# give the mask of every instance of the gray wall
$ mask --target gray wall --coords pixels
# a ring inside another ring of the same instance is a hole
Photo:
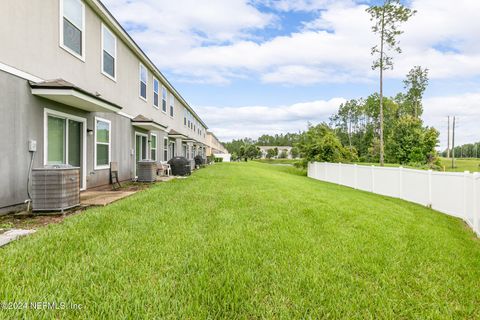
[[[133,178],[134,162],[134,156],[131,152],[134,148],[134,132],[140,130],[132,127],[130,119],[113,113],[89,113],[44,99],[33,96],[27,81],[4,72],[0,70],[0,88],[2,88],[2,95],[0,102],[0,151],[0,208],[23,203],[28,198],[27,189],[28,168],[30,164],[31,155],[28,150],[28,141],[32,139],[37,141],[37,150],[33,167],[42,167],[44,162],[44,112],[46,108],[81,117],[87,118],[87,129],[95,130],[94,122],[95,116],[111,120],[111,161],[119,162],[120,180],[129,180]],[[94,135],[87,135],[87,188],[105,185],[109,183],[109,170],[94,170]],[[164,145],[159,143],[158,154],[161,158]],[[165,133],[158,132],[159,142],[163,139]]]
[[[155,72],[145,64],[148,69],[147,102],[139,98],[139,65],[141,61],[138,55],[131,50],[121,39],[117,31],[117,79],[114,81],[102,74],[101,65],[101,25],[107,21],[101,19],[94,10],[95,4],[91,1],[85,1],[85,62],[79,59],[60,47],[60,35],[59,28],[60,22],[59,0],[1,0],[0,19],[0,62],[28,73],[45,80],[49,80],[61,78],[74,84],[92,93],[100,93],[102,97],[123,107],[122,112],[134,117],[141,114],[203,143],[207,142],[206,137],[198,134],[183,124],[186,108],[177,98],[175,104],[175,113],[172,117],[153,106],[153,76]],[[167,97],[167,108],[169,108],[170,91]],[[111,31],[115,32],[115,28],[110,26]],[[160,82],[160,76],[156,76]]]

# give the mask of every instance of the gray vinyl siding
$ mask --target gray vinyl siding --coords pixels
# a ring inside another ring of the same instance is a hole
[[[116,82],[102,74],[101,59],[103,53],[101,45],[101,25],[107,21],[101,19],[93,9],[94,5],[92,0],[85,1],[85,62],[79,59],[60,47],[60,23],[59,0],[31,0],[27,1],[9,0],[2,0],[2,8],[0,14],[0,42],[2,46],[0,53],[0,62],[45,80],[49,80],[61,78],[91,93],[100,93],[101,97],[123,107],[122,112],[134,117],[141,114],[155,121],[201,142],[206,143],[206,138],[185,126],[183,122],[186,106],[176,97],[174,117],[170,118],[170,89],[167,95],[167,113],[162,113],[161,106],[157,109],[153,107],[153,78],[156,72],[141,61],[139,57],[119,36],[114,27],[108,26],[117,36],[117,59]],[[140,63],[144,64],[148,69],[147,86],[147,101],[141,100],[140,95],[139,67]],[[160,96],[162,85],[169,87],[160,81],[160,76],[155,76],[160,82]]]
[[[132,154],[134,147],[134,132],[139,130],[132,127],[130,119],[114,113],[89,113],[41,98],[33,96],[27,81],[0,70],[0,87],[4,93],[0,102],[0,151],[0,204],[0,208],[21,204],[28,199],[27,188],[28,169],[30,164],[30,154],[28,150],[28,141],[32,139],[38,141],[33,168],[43,167],[44,161],[44,112],[45,108],[80,117],[87,118],[87,129],[94,130],[95,126],[94,121],[97,116],[111,121],[111,161],[119,162],[119,176],[121,180],[129,180],[133,178],[134,158]],[[87,188],[98,187],[109,183],[109,169],[94,170],[94,152],[95,144],[93,135],[87,135],[87,166],[86,170]],[[158,132],[159,138],[163,137]]]

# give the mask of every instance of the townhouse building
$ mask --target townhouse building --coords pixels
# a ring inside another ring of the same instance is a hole
[[[0,145],[0,210],[22,204],[27,199],[30,169],[52,165],[69,165],[81,168],[81,190],[107,185],[110,179],[110,162],[118,162],[120,181],[136,178],[136,163],[141,160],[167,161],[174,156],[184,156],[191,160],[197,155],[205,156],[207,143],[207,126],[195,111],[172,85],[99,0],[2,0],[0,4]]]
[[[226,154],[229,152],[215,135],[212,131],[207,131],[206,144],[206,154],[207,156],[211,156],[213,154]]]

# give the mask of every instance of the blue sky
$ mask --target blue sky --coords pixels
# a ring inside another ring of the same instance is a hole
[[[308,122],[316,123],[327,119],[345,99],[364,97],[378,90],[378,75],[371,70],[370,48],[377,41],[370,31],[371,23],[365,9],[369,1],[338,0],[178,0],[174,2],[165,0],[104,0],[106,5],[169,79],[223,141],[247,136],[254,138],[264,133],[270,134],[303,130]],[[405,32],[400,39],[404,54],[395,57],[395,69],[386,73],[385,90],[388,96],[403,90],[402,80],[411,67],[419,65],[430,69],[430,85],[425,96],[425,122],[441,131],[442,146],[446,145],[446,116],[456,114],[459,118],[458,143],[480,140],[477,124],[480,120],[480,42],[478,38],[480,22],[476,15],[480,10],[480,0],[457,0],[454,7],[449,0],[413,0],[406,3],[419,12],[403,28]]]

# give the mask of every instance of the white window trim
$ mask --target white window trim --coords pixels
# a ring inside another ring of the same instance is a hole
[[[111,121],[103,118],[97,117],[95,117],[94,120],[94,170],[103,170],[108,169],[110,168],[111,156],[111,143],[112,145],[111,136]],[[107,145],[107,143],[100,142],[97,142],[97,121],[105,122],[109,124],[109,132],[108,153],[108,164],[106,165],[97,165],[97,144],[99,143],[100,144]]]
[[[162,106],[161,108],[163,113],[167,114],[169,106],[168,105],[168,98],[169,94],[168,91],[165,86],[162,85],[162,93],[161,91],[162,97],[161,95],[162,99]],[[163,101],[165,101],[165,107],[166,105],[165,109],[167,110],[163,110]],[[163,93],[165,90],[166,96],[164,100],[163,96]]]
[[[164,137],[163,146],[163,155],[162,155],[164,159],[163,161],[168,161],[169,155],[169,139],[166,137]],[[167,142],[166,146],[166,150],[165,147],[165,141]],[[165,155],[165,151],[166,153],[166,158]]]
[[[63,22],[64,14],[63,16],[64,10],[63,11],[64,4],[64,0],[60,0],[59,3],[59,46],[66,51],[83,62],[85,62],[86,50],[85,36],[86,32],[85,13],[85,5],[83,1],[79,0],[81,4],[82,8],[82,22],[83,26],[82,31],[82,55],[80,55],[64,45],[63,40],[64,35],[63,28]]]
[[[175,98],[173,94],[170,94],[169,101],[168,115],[173,119],[175,115]],[[173,113],[172,111],[171,112],[173,106]],[[173,114],[172,116],[172,112]]]
[[[135,131],[134,150],[135,153],[136,153],[137,145],[137,141],[136,137],[138,136],[145,137],[147,142],[147,147],[146,145],[147,150],[146,155],[146,159],[141,159],[140,161],[146,160],[150,157],[148,153],[148,134],[143,133]],[[137,171],[137,166],[136,155],[137,154],[134,154],[133,162],[134,168],[134,174],[135,178],[138,178]],[[141,153],[141,150],[140,151]]]
[[[155,159],[149,159],[151,160],[158,161],[158,138],[157,134],[151,133],[151,137],[155,137],[156,143],[156,147],[154,148],[153,149],[151,141],[150,143],[150,152],[149,157],[151,158],[152,151],[155,150]]]
[[[50,109],[44,107],[44,145],[43,164],[48,166],[48,116],[52,116],[69,120],[77,121],[82,123],[83,127],[82,138],[83,142],[82,151],[83,154],[82,159],[82,182],[81,191],[86,190],[87,186],[86,174],[87,170],[87,119]],[[68,158],[68,144],[66,144],[66,149],[65,151]],[[66,130],[66,136],[65,138],[68,142],[68,130]]]
[[[160,97],[161,92],[160,91],[161,89],[159,80],[157,78],[153,77],[153,95],[154,93],[152,104],[154,108],[159,109],[160,109],[161,95]],[[155,93],[157,93],[158,97],[158,106],[155,105]],[[159,83],[158,84],[158,91],[160,92],[155,92],[155,82]]]
[[[118,75],[117,66],[117,38],[113,32],[103,23],[101,25],[101,73],[112,81],[117,82],[117,73]],[[104,57],[103,53],[104,49],[104,30],[105,30],[110,33],[113,37],[115,41],[115,46],[114,67],[114,72],[115,76],[113,77],[109,74],[104,71]]]
[[[145,70],[146,72],[146,81],[145,86],[146,84],[146,91],[145,89],[146,94],[146,98],[142,97],[141,92],[141,86],[139,86],[139,98],[144,101],[147,102],[148,102],[148,70],[145,65],[144,65],[141,63],[139,63],[139,85],[141,81],[143,84],[142,78],[141,80],[141,76],[142,66]]]

